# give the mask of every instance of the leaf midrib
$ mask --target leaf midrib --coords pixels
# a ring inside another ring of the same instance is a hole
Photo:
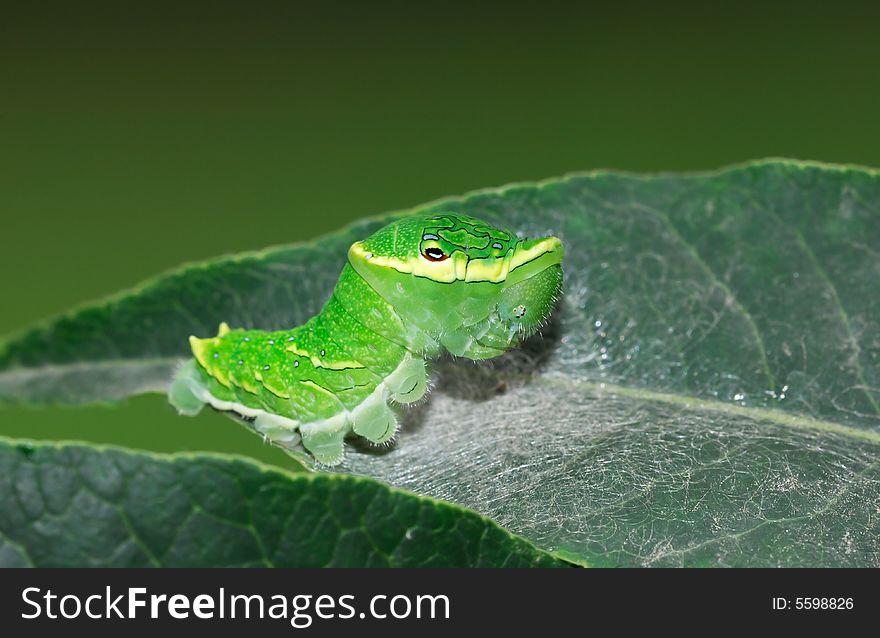
[[[136,367],[159,365],[173,365],[183,361],[187,358],[183,355],[177,356],[146,358],[113,358],[84,360],[68,363],[58,363],[42,364],[38,366],[29,366],[19,365],[0,370],[0,380],[4,377],[27,376],[35,374],[42,374],[58,372],[66,373],[72,371],[81,370],[85,371],[97,368]]]
[[[678,394],[620,385],[612,383],[590,381],[557,377],[535,377],[528,380],[532,383],[538,383],[550,386],[567,386],[589,391],[596,395],[606,394],[662,403],[690,408],[697,408],[705,411],[734,416],[743,416],[752,420],[771,422],[775,424],[811,430],[835,433],[880,445],[880,432],[845,425],[829,421],[815,419],[802,415],[769,408],[736,405],[725,402],[695,397],[690,395]]]

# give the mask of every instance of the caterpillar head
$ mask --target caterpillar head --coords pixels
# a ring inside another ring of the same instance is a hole
[[[503,353],[515,342],[541,325],[551,312],[561,290],[563,246],[557,237],[526,240],[474,218],[450,212],[404,218],[381,229],[365,240],[352,245],[349,251],[350,265],[408,322],[456,355],[477,359],[493,357]]]

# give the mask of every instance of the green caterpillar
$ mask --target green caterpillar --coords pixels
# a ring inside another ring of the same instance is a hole
[[[343,438],[351,431],[377,444],[389,441],[397,432],[397,417],[389,402],[405,404],[419,400],[427,392],[428,374],[425,362],[443,351],[476,360],[499,356],[546,321],[561,291],[563,246],[556,236],[527,241],[472,217],[451,213],[401,218],[353,246],[331,297],[320,313],[302,325],[285,331],[232,330],[223,322],[215,338],[189,338],[194,357],[178,371],[169,391],[169,400],[182,414],[195,415],[206,404],[251,420],[254,429],[276,444],[295,452],[300,445],[322,464],[333,466],[343,459]]]

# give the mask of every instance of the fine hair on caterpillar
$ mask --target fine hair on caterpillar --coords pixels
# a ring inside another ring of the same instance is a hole
[[[400,218],[349,248],[347,260],[330,298],[319,313],[300,326],[276,331],[233,329],[222,322],[215,337],[190,337],[192,356],[177,372],[167,397],[181,414],[195,415],[206,405],[235,414],[267,440],[298,455],[304,450],[320,464],[332,466],[342,462],[346,435],[356,435],[377,446],[391,444],[398,430],[397,406],[422,404],[431,386],[426,362],[444,353],[477,361],[496,358],[518,345],[547,321],[561,292],[563,245],[555,236],[527,240],[471,217],[451,211]]]

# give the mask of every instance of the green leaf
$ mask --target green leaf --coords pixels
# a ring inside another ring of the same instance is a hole
[[[880,222],[880,173],[859,169],[773,160],[700,175],[633,176],[602,172],[482,192],[429,205],[418,210],[454,208],[530,235],[554,233],[566,242],[565,295],[554,322],[520,349],[484,365],[443,360],[435,366],[437,389],[427,404],[411,411],[395,449],[350,451],[345,469],[374,476],[411,490],[471,507],[542,546],[599,565],[880,565]],[[87,308],[8,342],[0,360],[0,397],[35,403],[107,401],[164,386],[175,360],[186,353],[187,334],[212,334],[221,320],[245,327],[278,328],[300,323],[322,306],[345,259],[346,247],[388,220],[367,221],[313,244],[288,246],[186,268],[105,303]]]
[[[369,479],[327,474],[290,474],[236,458],[207,455],[151,455],[77,445],[46,446],[0,439],[0,489],[5,503],[0,512],[0,566],[406,566],[561,567],[567,564],[504,531],[491,521],[463,508],[393,489]]]

